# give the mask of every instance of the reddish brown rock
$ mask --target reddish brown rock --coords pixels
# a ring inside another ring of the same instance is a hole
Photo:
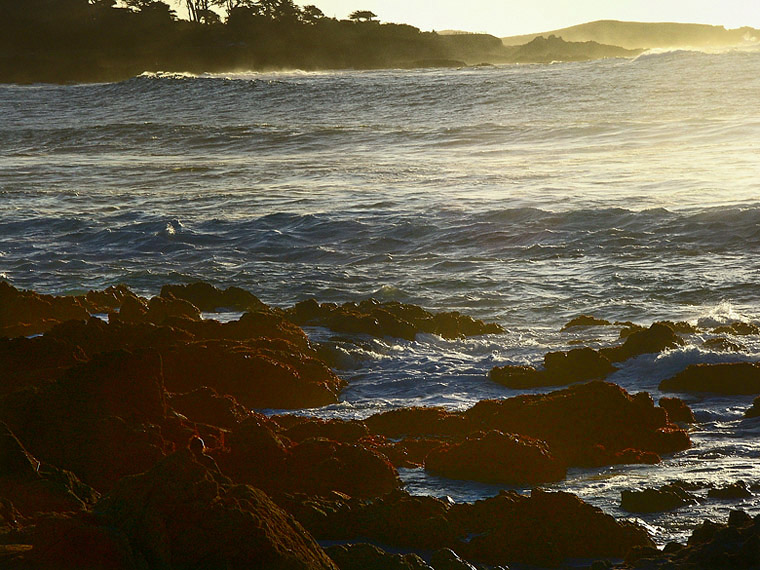
[[[140,475],[123,479],[95,507],[111,528],[119,530],[126,536],[133,551],[141,556],[146,567],[163,568],[223,568],[234,569],[261,568],[303,570],[335,570],[335,566],[303,528],[273,503],[262,491],[243,485],[220,485],[206,467],[196,461],[195,456],[188,450],[181,450],[167,457],[150,470]]]
[[[18,290],[6,282],[0,280],[0,337],[9,337],[26,336],[42,333],[50,329],[58,323],[70,320],[86,320],[90,315],[79,300],[73,297],[55,297],[51,295],[44,295],[31,291]]]
[[[127,298],[137,296],[126,286],[122,284],[115,286],[111,286],[101,291],[90,291],[83,297],[78,297],[90,314],[104,314],[112,312],[121,307],[124,302]]]
[[[441,436],[458,435],[462,436],[474,431],[465,416],[448,411],[441,407],[412,407],[393,410],[373,415],[364,421],[371,433],[395,438],[403,436],[421,436],[432,435]]]
[[[290,512],[318,539],[339,541],[360,539],[383,543],[396,548],[434,550],[456,543],[458,534],[467,531],[459,528],[448,517],[450,504],[440,499],[426,496],[412,496],[400,489],[368,501],[337,494],[324,498],[293,496],[283,498],[284,508]]]
[[[485,430],[495,429],[507,433],[515,433],[530,436],[547,442],[555,454],[569,465],[583,465],[589,463],[589,457],[598,457],[596,447],[600,446],[611,456],[623,450],[630,449],[653,452],[659,454],[675,452],[690,447],[688,433],[669,423],[664,409],[656,407],[649,394],[643,393],[632,396],[616,385],[602,382],[589,382],[544,395],[525,395],[499,401],[483,400],[464,413],[471,424]]]
[[[535,489],[530,498],[517,496],[511,503],[501,503],[505,508],[501,509],[490,523],[489,531],[475,536],[467,543],[455,549],[459,555],[469,560],[495,564],[522,563],[545,567],[555,567],[568,558],[622,558],[635,546],[655,546],[644,529],[631,523],[617,521],[597,508],[590,506],[571,494],[558,492],[552,493]]]
[[[609,321],[597,318],[591,315],[581,315],[572,319],[562,327],[561,331],[565,331],[571,328],[577,327],[606,326],[611,324]]]
[[[706,349],[719,352],[740,352],[746,349],[741,345],[733,342],[724,337],[716,337],[714,338],[708,339],[703,342],[702,346]]]
[[[102,492],[123,476],[144,471],[164,455],[168,443],[162,438],[159,424],[164,421],[167,411],[162,379],[160,357],[154,350],[134,353],[118,351],[97,356],[90,362],[72,367],[60,381],[36,388],[21,390],[0,398],[0,417],[19,437],[29,452],[42,461],[71,471],[88,484]]]
[[[425,460],[425,469],[435,474],[455,479],[463,479],[490,483],[513,484],[530,484],[557,481],[563,479],[566,474],[566,466],[554,456],[546,443],[526,436],[507,434],[493,430],[486,433],[473,434],[460,443],[446,444],[430,452]]]
[[[191,303],[183,299],[178,299],[172,296],[166,297],[153,297],[148,302],[136,296],[129,296],[124,299],[118,313],[114,312],[109,313],[109,321],[135,324],[146,323],[161,325],[174,318],[198,321],[201,317],[199,309]]]
[[[507,387],[515,389],[521,389],[551,386],[559,386],[596,379],[603,379],[616,370],[607,357],[590,348],[579,348],[564,352],[549,352],[544,357],[544,367],[542,371],[529,366],[512,366],[496,367],[490,371],[490,378],[494,381]]]
[[[243,311],[260,309],[266,306],[254,295],[238,287],[230,287],[224,290],[219,289],[207,283],[201,282],[197,282],[185,285],[164,285],[161,290],[160,297],[182,299],[206,312],[215,312],[219,309],[229,309]]]
[[[489,334],[499,334],[504,332],[503,328],[496,324],[483,322],[457,312],[431,313],[417,306],[395,302],[380,303],[372,298],[358,303],[346,303],[339,306],[333,303],[320,304],[313,300],[303,301],[285,312],[296,324],[314,326],[323,326],[338,332],[366,334],[377,337],[393,337],[414,340],[417,333],[422,332],[434,334],[450,339]]]
[[[285,472],[290,478],[290,482],[284,487],[285,491],[302,492],[312,496],[326,496],[335,491],[359,498],[380,496],[400,487],[400,481],[397,472],[388,459],[372,450],[359,445],[344,444],[314,437],[292,447],[285,461]]]
[[[0,369],[3,375],[0,384],[0,394],[6,394],[27,386],[41,385],[61,378],[67,369],[86,360],[86,356],[80,347],[46,336],[33,338],[0,339]]]
[[[340,419],[323,420],[316,418],[301,418],[302,420],[284,431],[284,435],[292,441],[297,443],[312,438],[323,438],[338,442],[355,444],[363,438],[369,436],[369,431],[366,425],[362,422],[339,420]],[[279,422],[278,417],[274,420]]]
[[[600,353],[612,362],[620,362],[639,355],[650,353],[658,353],[666,350],[673,349],[683,346],[684,342],[669,325],[661,323],[654,323],[647,329],[637,331],[630,334],[623,345],[600,350]]]
[[[170,394],[168,401],[170,406],[191,421],[228,429],[232,429],[250,415],[249,411],[239,404],[233,397],[228,395],[220,396],[214,389],[207,387],[202,387],[190,392],[179,394]]]
[[[706,364],[689,365],[685,370],[668,379],[663,380],[659,386],[660,390],[668,392],[707,392],[736,395],[760,394],[760,367],[759,363],[740,362],[736,363]]]
[[[659,406],[663,408],[667,411],[669,420],[675,422],[691,424],[696,423],[696,419],[691,409],[684,401],[679,398],[662,397],[659,401]]]
[[[98,496],[94,490],[82,483],[71,473],[49,465],[44,465],[29,453],[4,423],[0,422],[0,498],[11,500],[14,507],[23,516],[31,516],[38,513],[80,511],[94,503]]]
[[[326,553],[336,564],[340,570],[434,570],[415,554],[389,554],[376,546],[364,543],[344,545],[335,545],[326,549]]]
[[[285,341],[272,341],[261,339],[255,342],[205,341],[176,346],[162,351],[166,387],[173,392],[187,392],[207,385],[221,394],[228,394],[248,408],[296,409],[322,406],[337,402],[339,394],[345,384],[324,363],[313,356],[304,353],[297,347]]]
[[[743,336],[756,335],[760,334],[760,327],[751,323],[735,322],[730,325],[726,325],[715,328],[712,332],[716,334],[728,334],[738,336]]]
[[[626,511],[634,513],[651,513],[668,511],[676,509],[683,506],[699,504],[698,497],[682,487],[675,484],[661,486],[659,489],[627,490],[621,491],[621,508]]]

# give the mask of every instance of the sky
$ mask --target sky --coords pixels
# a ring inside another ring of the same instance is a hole
[[[298,5],[315,4],[329,17],[345,18],[353,10],[370,10],[377,14],[381,21],[411,24],[424,30],[455,30],[490,33],[501,37],[548,31],[591,21],[605,19],[652,22],[677,22],[721,25],[731,28],[746,26],[760,28],[760,0],[465,0],[295,0]]]

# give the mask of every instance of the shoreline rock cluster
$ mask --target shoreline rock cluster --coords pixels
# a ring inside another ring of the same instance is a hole
[[[339,306],[308,301],[286,310],[270,307],[242,288],[219,289],[204,283],[165,286],[158,297],[143,299],[122,286],[71,298],[42,295],[0,283],[0,565],[4,568],[248,568],[281,569],[421,568],[439,570],[498,567],[516,563],[555,567],[568,558],[620,560],[634,552],[635,563],[654,557],[654,544],[643,527],[617,520],[570,494],[534,489],[529,497],[510,491],[474,504],[457,504],[430,497],[414,497],[403,491],[397,468],[414,466],[444,477],[508,485],[537,485],[563,479],[568,468],[660,462],[660,456],[689,448],[691,440],[680,422],[694,421],[690,409],[678,398],[663,398],[657,406],[648,393],[631,394],[610,382],[590,381],[545,394],[482,401],[459,413],[440,408],[407,408],[376,414],[363,421],[326,420],[287,414],[268,416],[253,410],[310,408],[336,403],[345,384],[322,358],[299,325],[325,326],[340,332],[413,339],[420,331],[450,338],[501,332],[500,328],[457,313],[431,313],[411,305],[370,301]],[[654,327],[632,333],[617,352],[585,351],[546,357],[546,375],[590,379],[621,355],[674,342],[672,327]],[[223,306],[242,313],[239,319],[224,323],[200,317]],[[378,550],[377,545],[410,553],[403,556]],[[587,378],[580,372],[588,361],[595,372]],[[341,543],[324,550],[316,540]],[[740,519],[748,541],[750,522]]]

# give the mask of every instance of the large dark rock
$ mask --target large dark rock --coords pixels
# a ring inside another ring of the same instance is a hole
[[[663,550],[631,551],[626,559],[626,568],[654,570],[730,569],[735,570],[753,570],[760,567],[760,519],[751,517],[746,512],[736,510],[730,513],[727,523],[717,523],[707,520],[692,531],[686,546],[673,543],[666,546]]]
[[[27,336],[45,332],[57,324],[69,320],[86,320],[90,315],[79,299],[72,297],[57,297],[50,295],[44,295],[31,291],[24,291],[15,288],[5,281],[0,281],[0,337],[8,337]]]
[[[561,331],[565,331],[575,327],[607,326],[611,324],[609,321],[595,317],[591,315],[580,315],[580,316],[573,318],[562,327]]]
[[[339,393],[345,385],[322,361],[285,340],[260,339],[246,342],[217,340],[195,342],[175,346],[162,351],[166,388],[173,392],[188,392],[204,386],[211,387],[220,394],[229,394],[246,407],[253,408],[296,409],[322,406],[338,402]]]
[[[660,390],[668,392],[707,392],[736,395],[760,394],[760,363],[739,362],[737,363],[705,364],[689,365],[686,369],[672,377],[662,381],[659,386]]]
[[[435,550],[455,544],[460,533],[465,532],[449,516],[450,503],[430,496],[412,496],[404,491],[398,490],[380,497],[368,500],[363,500],[336,494],[322,498],[298,496],[288,496],[282,505],[318,539],[340,541],[370,540],[398,548],[417,550]]]
[[[631,449],[660,454],[669,453],[689,448],[690,441],[687,433],[670,422],[664,409],[655,406],[651,396],[645,393],[632,396],[617,385],[601,382],[591,382],[543,395],[524,395],[504,400],[483,400],[468,410],[464,414],[475,429],[494,430],[530,436],[547,442],[554,454],[569,465],[585,466],[619,463],[619,454]]]
[[[608,358],[599,352],[589,348],[579,348],[564,352],[549,352],[544,357],[544,369],[538,370],[529,366],[512,366],[496,367],[490,371],[490,379],[512,389],[521,389],[551,386],[560,386],[585,381],[605,378],[616,370]]]
[[[658,489],[628,490],[621,491],[621,508],[626,511],[636,513],[653,513],[673,510],[683,506],[696,504],[699,502],[698,497],[694,495],[682,487],[676,484],[662,486]]]
[[[220,309],[228,309],[244,311],[263,308],[264,304],[253,294],[238,287],[230,287],[224,290],[219,289],[207,283],[201,282],[197,282],[185,285],[164,285],[161,290],[160,297],[182,299],[191,303],[202,311],[209,312],[214,312]]]
[[[696,419],[691,409],[684,401],[679,398],[662,397],[659,401],[659,406],[666,410],[668,414],[668,419],[672,422],[684,423],[691,424],[696,423]]]
[[[28,452],[4,423],[0,422],[0,498],[11,501],[21,515],[30,516],[40,513],[80,511],[94,503],[98,496],[95,491],[82,483],[71,473],[52,466],[42,464]]]
[[[396,438],[401,436],[452,435],[466,435],[474,430],[464,415],[448,411],[441,407],[409,407],[375,414],[366,419],[365,423],[372,433]]]
[[[521,435],[507,434],[493,430],[486,433],[479,433],[470,436],[460,443],[446,444],[430,452],[425,460],[425,469],[433,473],[450,478],[472,480],[490,483],[512,484],[541,483],[562,480],[566,474],[566,465],[555,457],[545,442]]]
[[[493,564],[518,563],[530,564],[542,567],[555,567],[567,558],[623,558],[634,546],[654,546],[645,529],[630,523],[617,521],[597,508],[587,504],[571,494],[559,492],[554,493],[535,489],[529,498],[514,496],[512,501],[499,501],[502,508],[494,513],[494,519],[488,523],[490,530],[476,535],[469,541],[454,549],[458,554],[468,560]]]
[[[647,329],[637,331],[630,334],[623,345],[600,350],[601,354],[608,358],[612,362],[621,362],[639,355],[650,353],[657,353],[676,348],[684,345],[684,341],[671,327],[663,323],[654,323]]]
[[[414,554],[389,554],[376,546],[364,543],[344,545],[335,545],[326,549],[326,553],[336,564],[340,570],[434,570],[425,563],[420,557]]]
[[[279,508],[260,490],[245,485],[221,485],[190,450],[181,450],[167,457],[143,474],[124,478],[96,505],[96,510],[110,526],[126,535],[133,550],[142,560],[145,567],[182,569],[205,568],[287,570],[335,570],[335,566],[303,528]]]
[[[0,398],[0,417],[21,440],[28,451],[41,461],[73,472],[86,483],[101,491],[107,489],[121,477],[146,470],[165,454],[168,444],[161,435],[160,424],[164,422],[168,411],[164,391],[160,357],[157,352],[148,350],[135,352],[120,351],[98,355],[91,361],[73,367],[57,382],[18,391]]]
[[[239,425],[229,436],[229,451],[219,453],[215,456],[222,470],[236,480],[259,487],[271,494],[279,494],[299,492],[314,496],[327,496],[336,491],[358,497],[375,497],[386,493],[401,486],[398,473],[386,457],[362,445],[337,442],[322,438],[310,438],[294,444],[279,432],[279,426],[273,421],[259,414],[253,414]]]
[[[221,396],[213,389],[205,386],[186,393],[170,394],[168,400],[170,406],[175,410],[192,421],[232,430],[237,424],[245,419],[251,413],[241,405],[230,395]]]
[[[417,333],[423,332],[435,334],[450,339],[487,334],[499,334],[505,332],[502,327],[494,323],[487,323],[457,312],[431,313],[417,306],[395,302],[380,303],[372,298],[358,303],[346,303],[340,306],[333,303],[320,304],[313,300],[304,301],[287,310],[285,315],[299,325],[322,326],[338,332],[366,334],[377,337],[393,337],[414,340]]]
[[[6,394],[24,387],[44,384],[59,379],[67,369],[86,360],[86,355],[79,347],[50,337],[25,338],[0,339],[0,370],[2,370],[2,380],[0,384],[0,394]]]

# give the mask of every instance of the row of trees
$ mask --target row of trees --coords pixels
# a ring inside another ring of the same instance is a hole
[[[322,10],[314,5],[298,6],[291,0],[174,0],[179,4],[185,6],[191,22],[210,24],[221,23],[221,18],[217,10],[222,10],[226,16],[227,21],[234,18],[257,17],[280,21],[314,24],[326,17]],[[125,6],[138,12],[152,12],[156,14],[163,14],[172,18],[176,18],[176,12],[167,4],[159,0],[122,0]],[[357,22],[370,22],[376,19],[377,15],[367,10],[356,10],[349,16],[349,20]],[[90,0],[91,4],[107,5],[114,8],[117,4],[117,0]]]
[[[327,69],[401,67],[455,60],[462,61],[484,61],[503,47],[497,38],[442,36],[407,25],[377,22],[375,14],[367,10],[354,11],[347,21],[328,17],[314,5],[299,7],[290,0],[96,0],[0,0],[0,82],[118,81],[148,71],[188,71],[193,73],[292,68],[305,69]],[[176,17],[180,7],[187,9],[188,19]]]

